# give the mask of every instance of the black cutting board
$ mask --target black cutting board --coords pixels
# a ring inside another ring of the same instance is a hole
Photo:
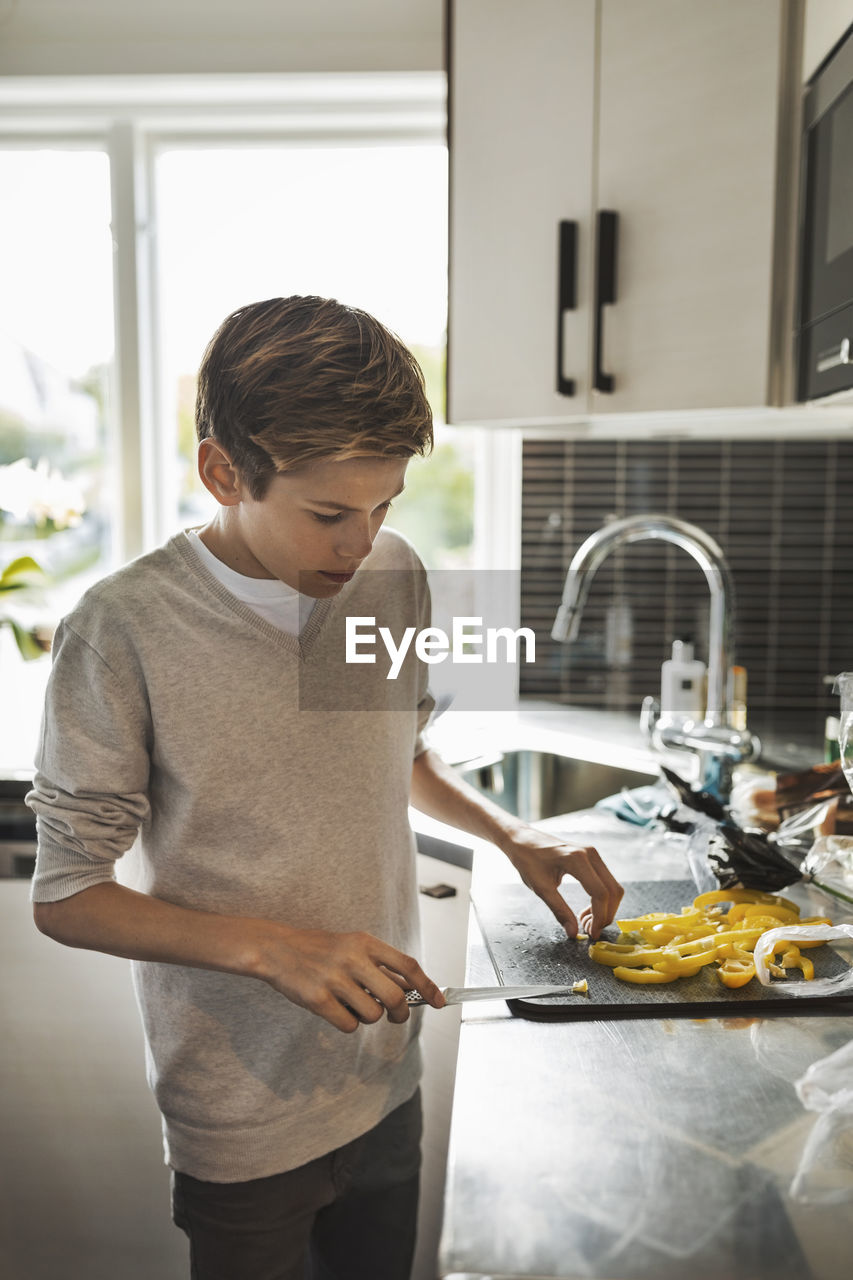
[[[798,997],[763,986],[756,979],[741,988],[728,989],[718,980],[715,963],[705,967],[696,976],[661,985],[642,985],[623,982],[588,956],[588,942],[570,940],[542,901],[522,885],[509,884],[475,892],[473,905],[494,967],[501,983],[510,986],[547,984],[567,985],[586,978],[589,994],[508,1001],[513,1014],[531,1018],[599,1018],[703,1016],[746,1016],[767,1012],[803,1013],[816,1008],[834,1013],[853,1012],[853,996]],[[617,918],[631,918],[654,911],[679,912],[697,896],[692,880],[627,881]],[[843,957],[826,945],[807,951],[815,966],[815,977],[829,977],[849,967]],[[577,915],[588,899],[577,882],[564,882],[560,891]],[[603,930],[602,937],[617,940],[620,932],[614,923]],[[803,980],[797,970],[787,976]]]

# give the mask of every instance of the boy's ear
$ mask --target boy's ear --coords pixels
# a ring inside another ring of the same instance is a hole
[[[241,501],[243,494],[239,473],[228,455],[219,443],[209,437],[199,442],[197,460],[198,472],[203,484],[219,503],[224,506],[236,505]]]

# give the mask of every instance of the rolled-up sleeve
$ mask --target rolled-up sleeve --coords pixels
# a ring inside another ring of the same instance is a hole
[[[116,861],[130,848],[150,812],[148,799],[150,724],[146,700],[138,682],[126,672],[115,671],[98,651],[66,624],[60,624],[54,641],[52,670],[47,690],[34,781],[26,801],[37,816],[38,852],[32,887],[32,901],[56,901],[114,877]]]

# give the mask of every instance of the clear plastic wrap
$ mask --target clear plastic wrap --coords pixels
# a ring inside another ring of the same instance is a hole
[[[852,792],[853,790],[853,672],[844,672],[837,676],[834,686],[834,690],[840,698],[839,733],[838,737],[841,765]]]
[[[775,843],[793,853],[805,853],[815,839],[834,830],[833,818],[838,806],[838,797],[832,797],[817,802],[790,815],[780,823],[773,838]]]
[[[805,1204],[822,1205],[839,1204],[853,1197],[853,1039],[833,1053],[811,1064],[795,1086],[803,1106],[820,1114],[806,1141],[798,1167],[790,1188],[791,1197]]]
[[[776,775],[772,773],[761,773],[751,769],[735,775],[729,802],[729,808],[732,818],[743,827],[762,825],[766,822],[775,827],[779,821],[774,812],[772,816],[767,812],[767,797],[771,797],[775,794]]]
[[[697,894],[715,890],[719,887],[718,878],[709,856],[713,848],[717,835],[718,823],[711,818],[697,813],[689,813],[689,819],[692,829],[689,833],[686,854],[691,875],[696,886]]]
[[[802,864],[803,876],[838,899],[853,905],[853,837],[832,835],[818,837],[813,843]]]
[[[795,944],[802,942],[832,941],[853,944],[853,923],[841,923],[834,925],[814,925],[782,926],[767,931],[761,935],[755,945],[753,954],[757,979],[765,986],[773,985],[774,990],[799,997],[836,996],[853,991],[853,967],[828,978],[816,978],[810,981],[801,981],[772,980],[768,967],[773,955],[775,944],[783,941]]]
[[[805,1108],[818,1112],[818,1118],[808,1138],[790,1190],[791,1198],[810,1205],[838,1205],[853,1197],[853,1039],[832,1054],[812,1064],[795,1086]],[[853,897],[853,838],[819,833],[802,864],[804,873],[816,884],[849,903]],[[775,930],[762,936],[755,947],[756,973],[762,983],[770,981],[765,961],[773,946],[774,937],[797,935],[835,941],[853,941],[853,925],[843,923],[832,926],[812,926]],[[853,792],[853,673],[845,672],[838,676],[834,689],[841,697],[839,736],[842,769]],[[837,976],[808,983],[779,983],[799,995],[807,995],[810,988],[821,987],[815,994],[838,994],[853,990],[853,968]]]

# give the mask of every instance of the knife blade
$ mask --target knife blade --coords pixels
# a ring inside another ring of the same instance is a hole
[[[522,999],[529,999],[541,997],[573,994],[573,985],[492,986],[459,988],[448,987],[441,989],[447,1004],[454,1005],[471,1001],[497,999],[503,1000]],[[424,1005],[428,1002],[415,990],[406,991],[406,1002],[413,1007]]]

